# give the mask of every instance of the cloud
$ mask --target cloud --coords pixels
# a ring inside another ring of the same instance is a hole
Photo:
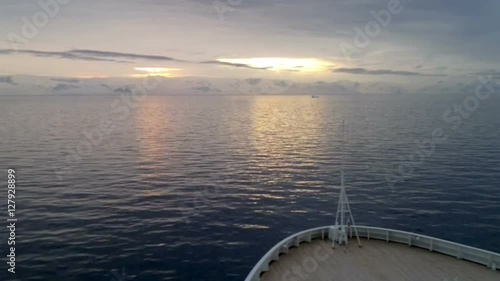
[[[67,78],[69,79],[59,78],[53,78],[51,80],[53,81],[60,82],[73,83],[77,83],[81,81],[77,79]]]
[[[196,87],[190,88],[193,90],[206,93],[211,93],[209,92],[215,93],[219,93],[222,91],[219,89],[206,86],[202,86],[200,87]]]
[[[62,59],[109,62],[124,63],[134,63],[130,60],[141,60],[164,61],[199,64],[210,64],[234,67],[248,68],[252,69],[263,70],[269,69],[272,67],[255,67],[242,63],[233,63],[214,60],[197,62],[199,61],[192,61],[179,59],[167,56],[155,55],[150,55],[104,51],[94,50],[83,50],[77,49],[65,51],[48,51],[26,50],[0,49],[0,55],[24,54],[39,57],[50,57]]]
[[[69,90],[77,88],[79,88],[78,86],[72,85],[63,84],[59,84],[57,85],[51,89],[56,92],[59,91]]]
[[[473,73],[473,75],[488,76],[490,75],[495,76],[500,76],[500,71],[498,70],[484,70],[486,71],[481,71]]]
[[[100,85],[100,86],[106,88],[110,90],[112,90],[112,88],[108,85],[103,83],[101,84]]]
[[[245,80],[248,84],[255,85],[259,84],[262,80],[262,79],[253,78],[249,78]]]
[[[129,61],[124,61],[106,58],[100,58],[72,52],[72,51],[55,52],[49,51],[25,50],[4,49],[0,49],[0,55],[4,55],[21,54],[31,55],[37,57],[51,57],[63,59],[94,61],[112,62],[121,63],[133,63]]]
[[[4,83],[12,85],[16,85],[18,84],[14,82],[11,76],[0,76],[0,83]]]
[[[120,93],[131,94],[132,92],[132,90],[130,86],[125,86],[127,87],[122,87],[114,89],[113,92]]]
[[[221,54],[232,54],[251,57],[277,55],[290,57],[307,55],[317,57],[345,58],[340,46],[342,42],[353,44],[356,34],[355,28],[364,29],[368,23],[375,20],[371,13],[387,9],[388,0],[340,0],[336,1],[314,0],[259,0],[229,1],[221,0],[227,9],[223,9],[225,24],[219,22],[218,10],[214,8],[213,1],[199,0],[176,1],[150,0],[137,1],[123,0],[119,9],[113,9],[113,1],[87,0],[72,4],[78,13],[61,14],[66,25],[57,25],[45,30],[46,34],[36,39],[40,45],[67,46],[67,42],[83,42],[89,38],[113,38],[106,43],[106,51],[126,50],[132,53],[141,52],[133,48],[141,45],[137,38],[149,45],[151,50],[156,49],[152,54],[166,54],[165,62],[176,57],[194,60],[214,60]],[[371,42],[359,55],[366,63],[383,65],[375,68],[392,69],[392,65],[399,67],[401,59],[406,64],[403,69],[425,73],[434,73],[430,68],[436,65],[446,65],[450,67],[449,75],[454,75],[453,70],[458,66],[469,69],[490,67],[498,64],[500,57],[498,50],[500,40],[498,12],[500,8],[500,0],[473,1],[467,0],[405,1],[401,3],[404,9],[399,15],[393,15],[389,26],[381,30],[382,37],[370,38]],[[32,14],[32,4],[17,4],[11,9],[6,9],[0,20],[2,26],[10,27],[13,19]],[[114,52],[96,52],[92,50],[73,50],[89,57],[121,60],[154,59],[150,56],[142,57],[138,54],[118,53],[119,56],[110,57]],[[115,29],[105,23],[120,21],[121,29]],[[82,17],[88,19],[93,25],[78,24]],[[68,34],[66,28],[68,24],[75,28],[73,34]],[[87,49],[100,49],[88,41]],[[248,68],[246,65],[225,65],[230,72],[230,66]],[[206,53],[202,56],[191,57],[201,50]],[[7,39],[2,48],[10,48]],[[210,30],[209,41],[203,36]],[[405,55],[395,56],[398,51],[405,52]],[[231,74],[220,70],[220,76]],[[424,63],[422,69],[412,67]],[[357,67],[345,63],[344,67]],[[86,48],[76,44],[74,48]],[[284,49],[283,42],[289,43]],[[124,12],[130,16],[123,17]]]
[[[444,76],[446,75],[440,74],[426,74],[418,72],[408,71],[387,70],[385,69],[370,70],[363,68],[340,68],[332,70],[332,72],[339,73],[357,74],[366,75],[390,75],[411,76]]]
[[[247,64],[239,63],[235,63],[225,62],[213,60],[211,61],[203,61],[199,63],[204,64],[210,64],[226,66],[238,67],[245,68],[261,70],[265,70],[273,68],[271,67],[254,67]]]
[[[449,67],[443,66],[438,66],[431,69],[432,70],[436,70],[434,71],[442,72],[446,71],[448,68]]]
[[[187,61],[174,58],[166,56],[156,55],[148,55],[128,53],[112,52],[107,51],[89,50],[85,50],[76,49],[67,52],[77,55],[86,56],[99,57],[112,58],[135,59],[149,60],[160,61],[170,61],[183,62],[187,62]]]

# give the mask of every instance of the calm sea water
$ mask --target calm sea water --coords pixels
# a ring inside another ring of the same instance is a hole
[[[339,183],[341,126],[342,120],[346,121],[345,157],[348,192],[357,223],[416,232],[500,252],[500,97],[494,96],[480,103],[468,118],[460,117],[462,123],[448,123],[442,115],[456,103],[463,103],[465,96],[336,96],[313,99],[307,96],[202,97],[198,96],[168,97],[152,96],[141,102],[128,105],[114,97],[69,96],[0,97],[0,167],[6,183],[6,168],[15,168],[17,172],[17,280],[242,280],[266,251],[284,237],[304,229],[333,224]],[[405,165],[419,147],[417,142],[425,142],[439,128],[447,139],[427,148],[425,159],[417,158],[412,172]],[[4,225],[0,239],[0,247],[3,258],[0,279],[12,278],[6,266],[7,234]],[[386,177],[392,175],[404,178],[391,186]],[[6,200],[1,199],[2,217],[6,218]]]

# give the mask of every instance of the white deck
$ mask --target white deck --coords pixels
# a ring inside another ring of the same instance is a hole
[[[301,280],[320,281],[434,281],[500,281],[500,272],[492,270],[484,266],[442,254],[398,243],[375,240],[362,239],[363,248],[358,247],[356,240],[350,239],[348,247],[337,247],[332,251],[331,242],[326,240],[314,240],[310,243],[303,243],[297,248],[293,248],[270,266],[268,271],[261,276],[261,281],[297,281]]]
[[[307,230],[297,233],[284,239],[265,254],[248,275],[245,281],[303,281],[307,280],[316,281],[418,281],[499,281],[500,254],[495,253],[427,236],[402,231],[364,226],[357,226],[363,247],[359,248],[355,239],[350,238],[348,247],[338,246],[332,251],[331,246],[332,231],[330,226],[326,226]]]

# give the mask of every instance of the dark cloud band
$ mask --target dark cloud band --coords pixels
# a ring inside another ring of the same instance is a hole
[[[132,60],[170,61],[171,62],[189,63],[200,64],[209,64],[233,67],[246,68],[262,70],[270,69],[269,67],[263,68],[252,67],[251,65],[225,62],[215,60],[199,62],[179,59],[167,56],[155,55],[147,55],[130,53],[112,52],[108,51],[90,50],[75,49],[67,51],[58,52],[52,51],[23,50],[5,49],[0,49],[0,55],[4,55],[23,54],[38,57],[52,57],[62,59],[109,62],[124,63],[133,63]]]
[[[332,72],[337,73],[346,73],[350,74],[367,75],[389,75],[412,76],[445,76],[447,75],[439,74],[426,74],[418,72],[409,71],[389,70],[384,69],[370,70],[363,68],[336,68],[338,69],[333,69]]]

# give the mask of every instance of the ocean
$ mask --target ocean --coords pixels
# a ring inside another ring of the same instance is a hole
[[[340,182],[341,159],[344,154],[347,191],[356,223],[416,232],[500,253],[500,96],[494,95],[476,103],[468,95],[379,95],[323,96],[313,99],[309,96],[151,96],[139,101],[114,96],[0,96],[0,165],[6,186],[8,168],[16,171],[16,275],[7,272],[8,233],[4,225],[0,235],[0,247],[3,258],[0,280],[149,280],[243,280],[260,258],[280,240],[296,232],[310,228],[333,224]],[[0,212],[7,218],[7,193],[5,187]],[[341,149],[343,120],[345,124],[344,149]]]

